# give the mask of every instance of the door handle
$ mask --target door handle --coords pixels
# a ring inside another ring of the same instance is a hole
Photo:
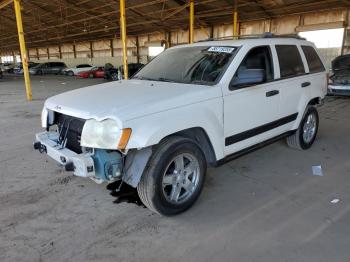
[[[266,97],[269,97],[274,96],[279,94],[279,91],[277,90],[274,90],[266,92]]]
[[[305,82],[301,84],[301,87],[304,88],[311,85],[311,83],[309,82]]]

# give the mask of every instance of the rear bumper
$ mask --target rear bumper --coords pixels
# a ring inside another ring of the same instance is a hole
[[[68,149],[61,146],[58,142],[58,138],[59,136],[57,132],[45,132],[36,134],[36,138],[34,144],[34,149],[38,150],[41,153],[45,153],[57,162],[62,166],[64,166],[67,171],[73,171],[75,176],[94,178],[95,176],[95,168],[93,159],[90,153],[86,153],[78,154]]]

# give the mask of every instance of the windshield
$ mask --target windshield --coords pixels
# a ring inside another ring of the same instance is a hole
[[[214,85],[218,82],[230,63],[237,49],[236,47],[202,46],[194,46],[196,47],[175,48],[166,50],[139,71],[133,78],[145,80],[149,80],[190,84]]]

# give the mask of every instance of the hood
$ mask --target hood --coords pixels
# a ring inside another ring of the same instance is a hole
[[[335,58],[332,62],[332,69],[335,73],[336,71],[349,70],[350,72],[350,55],[345,55]]]
[[[100,121],[107,118],[111,118],[120,121],[125,121],[174,108],[196,103],[200,101],[212,99],[221,96],[221,89],[216,86],[195,85],[141,80],[128,80],[126,81],[111,82],[74,90],[49,98],[45,103],[45,107],[50,110],[85,119],[93,118]]]
[[[344,55],[336,58],[332,61],[332,66],[333,74],[330,78],[335,85],[349,85],[350,83],[350,55]]]

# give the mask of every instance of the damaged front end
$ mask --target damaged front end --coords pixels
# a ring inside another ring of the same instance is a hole
[[[338,57],[332,61],[332,68],[333,74],[330,78],[331,82],[328,87],[328,94],[333,95],[341,95],[350,96],[350,55],[346,55]]]
[[[84,119],[76,118],[52,111],[47,114],[47,131],[37,134],[34,144],[34,148],[40,152],[48,155],[56,161],[68,171],[72,171],[76,176],[89,178],[98,183],[108,182],[108,183],[121,180],[134,187],[136,187],[140,180],[144,169],[152,152],[151,148],[147,148],[139,150],[130,150],[126,151],[85,147],[81,147],[81,138],[84,126],[86,122]]]

